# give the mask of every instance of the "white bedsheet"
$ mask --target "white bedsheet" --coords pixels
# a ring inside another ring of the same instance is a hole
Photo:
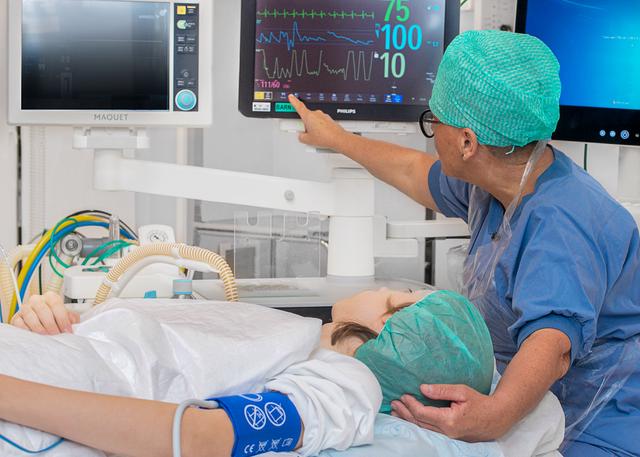
[[[253,305],[240,303],[156,300],[134,301],[112,300],[83,317],[83,323],[74,326],[74,335],[42,336],[5,325],[0,326],[0,373],[67,388],[118,395],[160,400],[178,403],[186,399],[265,391],[267,387],[290,395],[305,423],[303,455],[316,454],[326,447],[345,449],[351,445],[369,443],[373,440],[374,419],[381,402],[380,388],[373,374],[359,361],[334,352],[317,348],[320,336],[320,321]],[[29,449],[39,450],[53,443],[56,438],[38,431],[0,421],[0,433]],[[46,457],[104,457],[104,453],[66,441],[59,447],[46,453]],[[1,441],[0,455],[4,457],[26,455]]]

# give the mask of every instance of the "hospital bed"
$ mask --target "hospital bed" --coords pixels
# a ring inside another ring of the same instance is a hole
[[[450,457],[524,457],[528,456],[545,457],[562,457],[558,450],[564,438],[564,416],[559,402],[553,394],[548,393],[536,409],[518,424],[504,437],[497,441],[481,443],[469,443],[448,438],[438,433],[423,429],[401,419],[386,415],[379,414],[376,419],[374,444],[366,446],[355,447],[345,451],[326,450],[319,455],[323,457]],[[270,453],[265,456],[274,457],[284,455]],[[496,372],[494,387],[500,376]]]

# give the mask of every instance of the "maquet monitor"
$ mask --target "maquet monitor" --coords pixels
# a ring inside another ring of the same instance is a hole
[[[211,124],[212,72],[212,1],[136,0],[9,0],[9,121],[14,124],[101,126],[147,126],[160,125],[191,126]]]
[[[606,143],[625,145],[640,145],[640,5],[635,0],[518,0],[516,30],[536,36],[549,46],[560,62],[562,86],[561,105],[561,118],[554,138],[572,141]]]
[[[295,94],[313,108],[322,109],[337,120],[354,120],[415,122],[428,105],[437,70],[446,47],[459,31],[459,0],[307,0],[303,2],[292,0],[242,0],[242,24],[240,68],[239,109],[245,116],[287,118],[296,116],[287,100],[288,93]]]

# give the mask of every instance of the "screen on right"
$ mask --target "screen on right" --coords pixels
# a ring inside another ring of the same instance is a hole
[[[539,38],[549,46],[560,62],[562,86],[561,104],[563,108],[560,132],[573,129],[579,138],[562,138],[588,141],[625,142],[640,139],[640,128],[637,123],[640,110],[640,7],[636,0],[530,0],[519,3],[526,8],[519,8],[519,23],[525,22],[523,31]],[[580,112],[579,108],[594,109]]]

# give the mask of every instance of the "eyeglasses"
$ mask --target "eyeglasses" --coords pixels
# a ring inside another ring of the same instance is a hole
[[[432,111],[428,109],[421,114],[419,122],[421,130],[424,136],[428,138],[433,138],[434,136],[433,125],[441,123],[435,116]]]

